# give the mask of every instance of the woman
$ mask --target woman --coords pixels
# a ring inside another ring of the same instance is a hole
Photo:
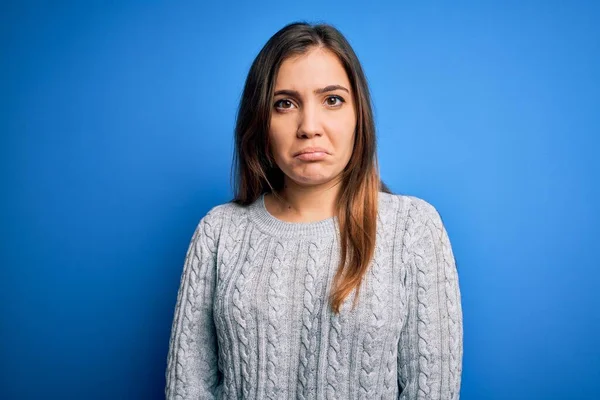
[[[166,397],[170,399],[459,399],[462,364],[462,311],[456,266],[446,230],[435,207],[418,197],[392,194],[378,176],[375,130],[367,83],[357,57],[341,33],[331,26],[293,23],[280,30],[266,44],[252,63],[241,100],[236,127],[236,196],[231,202],[213,207],[200,221],[192,238],[181,277],[168,354]]]

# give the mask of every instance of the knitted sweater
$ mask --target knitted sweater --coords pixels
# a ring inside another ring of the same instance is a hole
[[[344,300],[340,315],[332,313],[328,301],[332,280],[339,262],[340,238],[337,217],[309,223],[293,223],[280,220],[269,213],[264,204],[264,194],[249,206],[240,206],[232,202],[215,206],[199,222],[191,240],[182,272],[171,331],[166,372],[166,399],[459,399],[463,350],[462,306],[456,266],[448,235],[438,212],[431,204],[417,197],[380,192],[375,255],[358,293],[357,307],[351,311],[354,292]]]

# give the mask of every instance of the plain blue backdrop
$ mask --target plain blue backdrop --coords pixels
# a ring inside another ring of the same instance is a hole
[[[454,249],[463,299],[464,351],[461,399],[596,399],[600,371],[599,230],[600,38],[598,2],[507,1],[497,2],[316,2],[172,3],[123,1],[113,2],[1,3],[0,26],[1,238],[1,399],[162,399],[169,335],[184,256],[195,226],[208,209],[231,199],[230,171],[236,110],[249,65],[268,38],[285,24],[298,20],[333,23],[347,36],[363,64],[372,91],[378,132],[378,150],[382,177],[395,192],[419,196],[432,203],[442,215]]]

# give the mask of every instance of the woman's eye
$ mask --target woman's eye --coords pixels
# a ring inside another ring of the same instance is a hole
[[[276,102],[275,105],[276,108],[287,109],[292,107],[293,105],[293,103],[289,100],[283,99]]]
[[[328,105],[332,106],[336,106],[341,105],[344,101],[341,97],[337,96],[329,96],[326,101]]]

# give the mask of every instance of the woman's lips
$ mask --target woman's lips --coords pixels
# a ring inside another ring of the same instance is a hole
[[[328,154],[325,152],[319,151],[315,151],[317,152],[308,152],[297,155],[298,156],[294,157],[304,161],[316,161],[323,160]]]

